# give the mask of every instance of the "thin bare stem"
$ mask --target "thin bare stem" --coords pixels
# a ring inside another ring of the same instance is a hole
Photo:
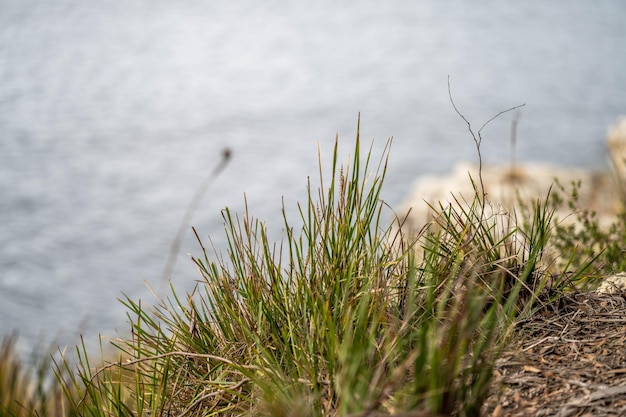
[[[450,80],[450,76],[448,76],[448,92],[450,101],[455,111],[467,125],[469,131],[475,143],[478,155],[479,167],[478,173],[479,177],[479,182],[481,194],[481,222],[483,217],[484,211],[484,203],[486,194],[483,181],[482,174],[482,155],[480,149],[482,138],[480,135],[480,130],[478,135],[476,135],[469,121],[460,111],[457,107],[452,96],[451,89]],[[485,125],[480,128],[482,129]]]
[[[89,379],[90,382],[94,381],[99,375],[108,369],[115,367],[123,368],[133,366],[140,363],[176,356],[190,358],[203,358],[223,363],[236,369],[237,368],[249,370],[261,370],[260,367],[252,365],[243,365],[237,364],[226,358],[216,355],[179,351],[172,351],[156,355],[140,358],[133,360],[128,360],[124,362],[120,361],[110,363],[96,370],[96,371]],[[85,393],[77,404],[77,408],[85,401],[88,393],[86,390]]]
[[[484,219],[486,193],[482,173],[483,164],[481,151],[482,135],[482,130],[491,122],[503,114],[525,106],[525,103],[515,106],[499,112],[484,123],[476,133],[474,131],[469,121],[460,111],[457,107],[452,96],[450,81],[450,76],[448,76],[448,92],[450,101],[456,113],[467,125],[469,131],[475,143],[478,156],[478,172],[480,191],[480,200],[481,208],[479,222],[480,224]]]
[[[511,124],[510,138],[511,154],[510,159],[511,157],[511,172],[515,178],[517,176],[516,167],[516,154],[517,134],[517,130],[519,122],[520,116],[520,112],[515,112],[515,114]]]
[[[523,103],[510,108],[509,108],[505,110],[501,111],[491,118],[486,122],[482,125],[478,132],[479,137],[480,137],[481,131],[491,122],[503,114],[520,108],[525,106],[525,103]]]
[[[222,152],[222,158],[218,164],[205,179],[198,188],[190,202],[180,224],[175,238],[172,243],[167,261],[162,274],[161,287],[171,277],[180,249],[183,240],[186,232],[189,227],[192,217],[209,185],[213,182],[225,167],[231,158],[231,149],[225,148]]]
[[[192,412],[197,405],[206,400],[212,397],[218,396],[228,392],[233,391],[240,388],[247,383],[251,382],[251,379],[247,378],[244,378],[236,384],[231,387],[217,391],[211,392],[201,396],[198,398],[177,417],[183,417],[188,414]]]

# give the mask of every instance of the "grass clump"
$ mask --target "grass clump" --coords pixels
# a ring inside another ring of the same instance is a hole
[[[372,161],[372,148],[362,155],[358,127],[353,159],[341,165],[335,143],[328,180],[320,163],[320,189],[308,184],[308,200],[299,207],[299,219],[295,224],[284,215],[284,237],[280,243],[270,243],[265,225],[245,212],[241,217],[226,209],[223,213],[228,244],[226,254],[211,259],[199,238],[202,255],[193,259],[202,277],[192,292],[181,296],[172,288],[170,297],[149,308],[128,298],[122,301],[128,307],[132,338],[113,341],[121,356],[116,362],[93,364],[83,348],[78,349],[78,373],[66,362],[59,363],[70,408],[83,416],[161,416],[170,415],[367,416],[421,410],[447,415],[478,416],[488,394],[494,363],[510,336],[514,319],[537,305],[546,277],[538,267],[550,230],[551,211],[538,201],[526,226],[514,227],[502,237],[494,223],[508,217],[486,215],[484,198],[479,192],[469,205],[441,207],[438,226],[424,231],[419,240],[404,235],[385,221],[387,208],[380,196],[386,172],[391,140],[377,163]]]
[[[13,340],[3,343],[0,365],[0,416],[229,416],[233,415],[300,416],[378,416],[418,410],[440,415],[479,416],[491,389],[495,363],[514,334],[516,322],[542,308],[580,282],[596,262],[618,269],[626,231],[618,224],[606,235],[591,218],[581,229],[565,229],[553,220],[559,196],[551,193],[543,201],[525,202],[518,213],[500,210],[488,203],[480,176],[473,200],[433,207],[436,219],[416,236],[403,235],[403,219],[395,217],[381,198],[391,144],[390,139],[378,160],[373,159],[371,147],[363,153],[358,129],[352,158],[341,164],[336,141],[328,174],[320,161],[319,187],[307,182],[308,200],[299,206],[295,222],[283,211],[283,241],[270,242],[265,224],[246,212],[239,216],[225,208],[223,215],[228,246],[224,254],[207,251],[197,233],[201,254],[192,259],[201,276],[192,292],[180,295],[172,286],[169,296],[148,307],[127,297],[121,301],[127,308],[132,336],[111,341],[116,351],[113,362],[103,346],[96,362],[83,345],[76,347],[74,362],[66,356],[54,362],[58,384],[44,391],[44,365],[33,374],[24,371],[12,353]],[[565,274],[544,258],[556,249],[567,265]],[[481,128],[475,135],[468,121],[459,113],[471,132],[480,158]],[[581,242],[594,241],[593,250],[581,258]]]

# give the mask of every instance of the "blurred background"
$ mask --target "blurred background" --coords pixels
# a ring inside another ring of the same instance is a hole
[[[296,219],[296,201],[305,201],[307,176],[316,184],[318,143],[328,166],[336,133],[340,140],[340,156],[352,150],[359,111],[363,142],[373,140],[376,155],[391,135],[394,139],[384,198],[393,206],[401,203],[420,174],[447,172],[457,161],[477,159],[473,141],[449,102],[446,78],[450,76],[455,103],[476,128],[499,111],[526,102],[519,114],[517,159],[608,170],[604,141],[607,127],[626,111],[626,3],[621,0],[590,2],[584,0],[504,2],[489,0],[476,5],[461,0],[384,2],[370,0],[297,2],[283,0],[185,1],[124,0],[78,1],[0,0],[0,337],[18,330],[21,349],[28,351],[38,338],[73,344],[81,332],[93,344],[99,335],[128,334],[124,307],[115,299],[123,294],[151,305],[154,301],[143,280],[161,289],[161,276],[175,232],[195,191],[219,162],[223,148],[232,149],[232,160],[205,195],[192,221],[209,248],[209,235],[218,250],[225,250],[221,211],[225,207],[243,213],[245,193],[251,214],[266,221],[272,235],[280,238],[282,196],[292,218]],[[515,114],[509,113],[494,121],[483,133],[483,154],[486,162],[508,162],[510,154],[509,131]],[[188,232],[171,279],[179,290],[191,289],[199,275],[188,256],[201,254],[193,235]]]

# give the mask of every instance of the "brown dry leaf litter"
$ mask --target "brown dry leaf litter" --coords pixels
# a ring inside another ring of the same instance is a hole
[[[556,416],[560,417],[597,416],[626,416],[626,293],[612,295],[601,295],[594,293],[580,293],[569,295],[519,325],[519,333],[497,364],[493,384],[495,392],[488,402],[485,412],[486,416]]]

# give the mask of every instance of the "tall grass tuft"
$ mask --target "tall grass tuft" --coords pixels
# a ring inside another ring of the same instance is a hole
[[[478,416],[489,393],[494,363],[511,334],[515,319],[535,307],[547,279],[538,266],[551,229],[551,212],[544,202],[537,202],[529,219],[519,225],[514,215],[486,215],[484,196],[477,192],[472,202],[439,207],[438,223],[415,238],[404,236],[389,218],[394,216],[380,198],[392,140],[388,141],[378,161],[372,160],[372,147],[363,154],[358,127],[352,159],[340,164],[336,140],[328,177],[320,160],[319,189],[308,183],[308,200],[299,206],[298,220],[292,222],[283,209],[284,234],[281,242],[270,243],[265,224],[245,212],[240,216],[226,209],[223,214],[228,245],[225,254],[208,252],[196,232],[202,253],[193,259],[202,277],[191,293],[180,296],[172,286],[170,296],[149,308],[126,297],[123,301],[129,312],[131,338],[112,341],[120,356],[116,361],[94,363],[81,346],[77,348],[78,372],[66,362],[56,364],[72,410],[81,415],[96,416],[211,416],[248,415],[287,416],[367,416],[421,410],[444,415]],[[496,224],[504,221],[512,223],[503,236]]]

